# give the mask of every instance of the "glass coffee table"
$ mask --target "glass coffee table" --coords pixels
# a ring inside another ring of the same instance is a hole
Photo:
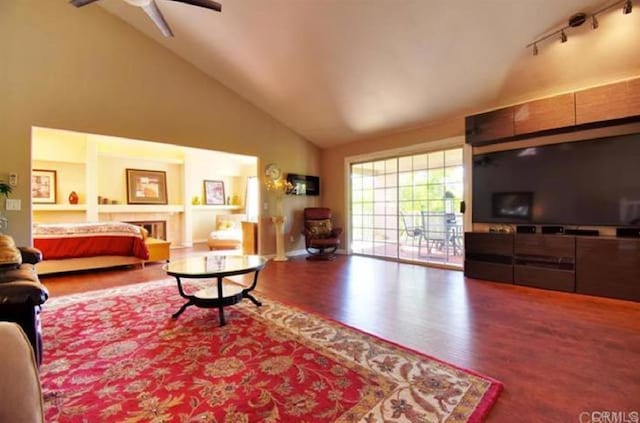
[[[265,266],[267,259],[256,255],[232,255],[228,256],[216,255],[209,255],[173,261],[164,265],[163,269],[170,275],[176,277],[179,294],[188,301],[172,316],[175,320],[191,305],[203,308],[219,308],[220,326],[226,325],[223,308],[237,303],[246,298],[250,299],[257,307],[263,304],[249,293],[256,288],[259,273]],[[217,279],[217,284],[197,291],[191,294],[186,293],[183,287],[181,278],[196,279],[213,278]],[[224,281],[225,277],[250,273],[254,273],[253,283],[248,287],[242,285]]]

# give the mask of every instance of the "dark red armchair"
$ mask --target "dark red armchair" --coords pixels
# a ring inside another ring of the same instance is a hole
[[[333,260],[335,257],[335,253],[340,244],[339,238],[343,231],[342,228],[334,228],[331,221],[332,214],[330,208],[314,207],[304,209],[303,220],[304,227],[302,232],[305,237],[305,248],[309,254],[307,260]]]

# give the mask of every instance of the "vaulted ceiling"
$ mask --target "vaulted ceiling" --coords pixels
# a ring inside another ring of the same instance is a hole
[[[101,6],[185,59],[320,147],[326,147],[422,125],[429,122],[466,114],[547,93],[550,88],[570,90],[599,80],[600,75],[626,77],[630,68],[640,69],[640,50],[614,52],[617,38],[639,35],[640,9],[624,17],[617,7],[600,18],[600,28],[595,32],[586,25],[569,34],[569,43],[551,40],[539,46],[540,54],[534,58],[525,45],[549,31],[566,24],[568,17],[578,11],[591,12],[602,6],[602,1],[578,0],[222,0],[222,14],[168,0],[155,0],[174,32],[175,38],[164,38],[140,8],[130,6],[121,0],[102,0],[87,7]],[[607,56],[607,64],[598,59]]]

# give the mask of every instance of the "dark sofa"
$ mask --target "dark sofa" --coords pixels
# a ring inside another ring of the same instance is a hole
[[[39,250],[28,247],[16,247],[11,237],[0,234],[0,320],[14,322],[20,325],[26,334],[33,348],[38,365],[42,363],[42,336],[40,322],[40,314],[41,308],[48,298],[48,292],[45,286],[40,282],[34,265],[42,260],[42,255]]]

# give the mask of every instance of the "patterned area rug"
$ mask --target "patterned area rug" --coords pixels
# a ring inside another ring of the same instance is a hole
[[[47,303],[42,317],[45,340],[45,359],[41,370],[47,422],[333,422],[480,422],[497,398],[502,386],[496,381],[392,344],[345,326],[279,303],[257,292],[264,305],[258,308],[248,301],[225,309],[227,325],[219,328],[217,311],[191,307],[176,321],[169,316],[184,302],[178,295],[174,280],[151,283],[52,299]]]

